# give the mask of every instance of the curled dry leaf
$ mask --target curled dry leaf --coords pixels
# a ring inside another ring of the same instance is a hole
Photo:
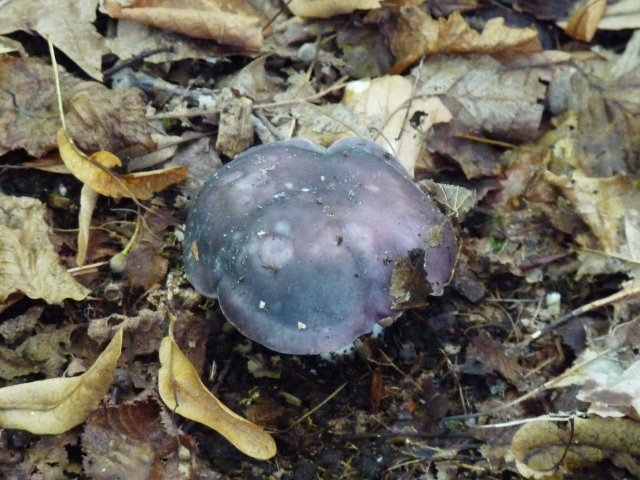
[[[103,7],[111,17],[137,21],[153,27],[177,32],[192,37],[215,41],[225,45],[240,47],[249,51],[259,51],[263,41],[262,30],[258,16],[248,3],[243,1],[223,2],[207,0],[190,0],[186,1],[164,0],[135,0],[124,7],[114,0],[106,0]]]
[[[498,17],[489,20],[481,33],[471,28],[458,11],[445,18],[434,19],[417,6],[408,5],[401,8],[401,15],[398,21],[397,29],[391,41],[391,49],[396,58],[396,65],[391,69],[392,73],[400,73],[424,55],[436,53],[487,53],[492,54],[506,51],[513,52],[538,52],[542,50],[536,28],[512,28],[504,25],[504,18]]]
[[[527,478],[544,478],[556,473],[564,473],[587,467],[609,457],[616,465],[626,468],[636,477],[640,472],[640,466],[632,459],[640,454],[640,423],[634,420],[618,418],[574,418],[573,432],[570,426],[547,421],[531,422],[524,425],[517,431],[512,440],[511,450],[519,472]]]
[[[57,135],[59,150],[64,163],[74,176],[100,194],[116,198],[126,197],[142,200],[150,199],[153,194],[185,179],[188,174],[186,167],[172,167],[146,172],[140,172],[121,175],[108,170],[114,167],[121,166],[121,161],[114,155],[109,152],[101,151],[88,156],[78,149],[61,128]]]
[[[171,335],[162,340],[159,353],[161,365],[159,373],[159,391],[161,398],[166,405],[180,415],[203,424],[217,431],[242,452],[252,457],[265,460],[273,457],[276,453],[276,446],[272,437],[261,428],[236,414],[219,401],[202,383],[194,367],[188,359],[181,351]]]
[[[121,328],[87,372],[77,377],[67,378],[55,378],[11,386],[0,389],[0,427],[25,430],[37,434],[57,434],[62,433],[82,423],[97,406],[111,386],[113,373],[117,365],[121,350],[123,331]]]
[[[290,0],[287,5],[293,14],[301,17],[324,18],[328,18],[333,16],[352,13],[356,10],[363,10],[376,9],[381,7],[379,0]]]
[[[42,298],[48,303],[60,303],[67,298],[82,300],[88,295],[89,291],[73,279],[59,263],[59,259],[48,237],[49,227],[44,220],[45,206],[39,201],[33,198],[8,196],[0,193],[0,302],[4,301],[10,294],[19,291],[31,298]]]

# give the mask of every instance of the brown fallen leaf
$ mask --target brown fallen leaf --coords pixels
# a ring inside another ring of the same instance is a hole
[[[59,48],[92,78],[102,80],[101,64],[103,55],[108,53],[105,43],[105,37],[99,34],[95,25],[98,0],[69,0],[58,4],[39,0],[23,0],[15,2],[2,2],[0,20],[0,35],[20,31],[31,33],[36,33],[43,37],[50,37]]]
[[[197,448],[193,438],[179,431],[166,411],[155,397],[151,396],[135,401],[99,409],[88,418],[82,434],[82,441],[84,473],[94,480],[141,479],[166,480],[182,478],[187,479],[202,478],[194,474],[197,469],[194,463]]]
[[[63,129],[59,129],[57,136],[59,149],[64,163],[74,176],[95,191],[103,195],[115,198],[127,197],[142,200],[149,200],[153,194],[185,179],[188,174],[186,167],[172,167],[146,172],[140,172],[121,175],[108,170],[114,167],[121,166],[121,162],[116,156],[109,152],[101,151],[88,156],[78,149],[67,135]]]
[[[334,16],[353,13],[356,10],[367,10],[381,8],[380,0],[292,0],[287,2],[287,6],[293,14],[301,17],[322,18],[328,18]]]
[[[513,437],[511,451],[520,474],[527,478],[544,478],[552,475],[556,478],[562,478],[562,474],[572,473],[576,470],[585,468],[607,458],[611,459],[613,463],[626,469],[635,476],[640,475],[640,466],[635,459],[640,453],[640,422],[623,418],[594,418],[575,418],[573,429],[566,425],[545,421],[531,422],[523,425]]]
[[[261,48],[263,37],[259,18],[248,2],[238,0],[230,2],[222,2],[202,0],[190,0],[186,1],[172,0],[135,0],[124,7],[112,0],[106,0],[103,6],[107,13],[112,17],[121,19],[132,20],[161,29],[177,32],[191,37],[212,40],[225,45],[240,47],[248,51],[257,51]]]
[[[57,434],[62,433],[82,423],[97,406],[111,386],[113,373],[117,365],[121,350],[123,330],[121,328],[90,368],[82,375],[70,378],[55,378],[5,387],[0,390],[0,427],[25,430],[37,434]]]
[[[504,25],[504,18],[498,17],[489,20],[481,33],[471,28],[459,12],[452,13],[449,17],[434,19],[417,6],[408,5],[401,8],[397,28],[390,42],[391,49],[396,58],[396,63],[391,69],[391,73],[400,73],[424,55],[436,53],[468,53],[531,52],[538,52],[542,50],[536,29],[532,28],[512,28]]]
[[[59,125],[51,119],[51,112],[55,107],[55,98],[51,67],[38,58],[19,58],[8,55],[0,55],[0,90],[7,93],[0,96],[0,150],[0,155],[22,147],[31,155],[38,158],[55,148],[55,135]],[[72,90],[79,81],[61,71],[60,81],[65,91]],[[38,132],[37,136],[32,132]]]
[[[19,291],[31,298],[42,298],[48,303],[60,303],[67,298],[82,300],[88,295],[89,291],[73,279],[59,263],[59,259],[48,237],[49,227],[44,220],[45,206],[39,200],[26,197],[14,197],[0,193],[0,302],[4,301],[11,293]]]
[[[276,453],[276,446],[272,437],[261,428],[236,414],[219,401],[202,383],[194,367],[188,359],[180,350],[170,334],[162,340],[159,352],[161,366],[158,380],[160,397],[166,405],[180,415],[203,424],[217,431],[242,452],[254,458],[265,460],[273,457]]]

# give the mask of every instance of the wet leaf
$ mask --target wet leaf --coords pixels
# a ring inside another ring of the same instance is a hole
[[[160,353],[161,368],[159,372],[159,390],[161,398],[166,405],[180,415],[203,424],[217,431],[242,452],[254,458],[265,460],[273,457],[276,453],[276,447],[273,438],[261,428],[236,414],[219,401],[202,383],[193,365],[181,351],[171,336],[167,336],[162,341],[160,348]]]
[[[49,227],[44,220],[45,206],[38,200],[26,197],[13,197],[0,193],[0,301],[4,301],[12,292],[21,292],[31,298],[41,298],[50,303],[60,303],[67,298],[82,300],[88,295],[89,291],[73,279],[59,263],[59,259],[48,237]]]
[[[111,386],[113,372],[117,366],[122,344],[122,331],[120,329],[92,366],[81,376],[69,378],[55,378],[6,387],[0,389],[0,427],[18,429],[38,434],[56,434],[65,432],[83,422],[86,418],[98,405]]]

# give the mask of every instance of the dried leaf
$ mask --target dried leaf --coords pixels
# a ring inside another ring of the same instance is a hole
[[[159,372],[159,390],[161,398],[166,405],[180,415],[208,426],[217,431],[242,452],[252,457],[265,460],[274,456],[276,452],[275,442],[271,436],[259,427],[234,413],[218,400],[202,383],[194,367],[181,351],[171,336],[167,336],[162,341],[159,352],[161,364],[161,368]]]
[[[598,29],[605,30],[611,30],[634,29],[640,28],[640,4],[635,0],[620,0],[607,6],[605,13],[598,25]]]
[[[55,135],[58,128],[57,122],[53,120],[51,114],[55,109],[55,97],[52,70],[49,65],[36,58],[18,58],[8,55],[0,55],[0,90],[7,93],[0,95],[0,151],[0,156],[13,149],[23,148],[31,155],[40,157],[55,147]],[[71,90],[78,81],[62,71],[59,79],[65,91]],[[5,11],[0,18],[0,25]]]
[[[89,291],[73,279],[59,263],[59,259],[53,248],[48,237],[49,228],[44,220],[45,206],[38,200],[26,197],[12,197],[0,193],[0,302],[4,301],[11,293],[19,291],[31,298],[42,298],[49,303],[60,303],[67,298],[82,300],[88,295]]]
[[[84,473],[94,480],[117,480],[121,479],[136,480],[148,479],[159,480],[200,478],[193,474],[193,463],[196,448],[195,441],[188,436],[179,432],[156,398],[148,397],[134,402],[101,409],[93,413],[88,419],[82,435],[82,441]]]
[[[158,170],[120,175],[107,169],[121,165],[120,160],[114,155],[109,152],[101,151],[89,156],[80,151],[67,136],[63,129],[59,129],[57,137],[61,156],[65,164],[74,175],[78,179],[100,194],[116,198],[124,197],[145,200],[151,198],[153,194],[185,179],[189,173],[185,167],[171,167]]]
[[[399,159],[407,171],[412,175],[418,159],[423,153],[425,135],[434,123],[445,123],[451,120],[451,113],[437,96],[427,97],[414,95],[412,82],[406,77],[388,75],[375,79],[350,82],[346,88],[342,103],[352,107],[363,123],[377,132],[376,142]]]
[[[460,13],[456,11],[446,18],[434,19],[417,6],[407,5],[401,8],[396,32],[391,40],[391,49],[396,58],[396,65],[391,69],[391,73],[400,73],[424,55],[436,53],[497,53],[506,51],[531,52],[538,52],[542,49],[536,28],[512,28],[504,25],[504,19],[500,17],[493,18],[486,23],[481,34],[470,27]]]
[[[259,18],[248,2],[239,1],[231,2],[223,2],[200,0],[177,1],[173,0],[135,0],[124,7],[114,0],[106,0],[103,5],[110,17],[137,21],[156,28],[169,30],[196,38],[213,40],[222,44],[240,47],[248,51],[258,51],[262,44],[263,36]]]
[[[424,180],[419,183],[422,189],[429,193],[434,200],[442,207],[447,215],[462,220],[466,214],[477,204],[477,196],[474,191],[457,185],[453,185],[435,182],[431,180]]]
[[[376,9],[381,7],[379,0],[290,0],[287,5],[293,14],[301,17],[324,18],[328,18],[333,16],[353,13],[356,10],[363,10]]]
[[[66,378],[55,378],[6,387],[0,389],[0,427],[5,428],[21,429],[38,434],[58,434],[67,431],[83,422],[86,418],[98,405],[111,386],[113,372],[117,366],[122,344],[122,330],[119,330],[106,348],[87,371],[78,377]]]
[[[588,42],[592,40],[597,30],[600,21],[605,11],[607,4],[607,0],[588,0],[585,4],[580,6],[571,16],[568,22],[564,28],[565,32],[570,36],[579,40]]]
[[[640,423],[629,419],[596,418],[575,418],[573,432],[568,426],[546,421],[531,422],[523,425],[513,437],[511,449],[519,472],[527,478],[543,478],[555,473],[557,466],[559,473],[567,473],[587,467],[606,458],[610,458],[615,464],[625,467],[634,475],[640,474],[640,467],[631,458],[640,454]]]
[[[106,151],[130,157],[147,153],[156,147],[151,135],[151,128],[145,116],[146,105],[143,91],[133,88],[120,87],[111,89],[97,82],[82,82],[69,89],[63,90],[65,117],[69,134],[79,149],[86,152]]]
[[[12,33],[19,31],[34,32],[45,38],[50,37],[53,43],[86,72],[90,76],[98,80],[102,80],[102,56],[107,53],[104,37],[97,32],[95,24],[98,0],[70,0],[58,3],[43,2],[39,0],[22,0],[18,1],[3,2],[0,18],[0,34]]]

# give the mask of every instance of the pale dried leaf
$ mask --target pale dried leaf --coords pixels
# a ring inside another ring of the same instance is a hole
[[[12,197],[0,193],[0,301],[4,301],[11,293],[19,291],[31,298],[41,298],[50,303],[60,303],[67,298],[82,300],[88,295],[89,291],[74,280],[59,263],[59,259],[53,248],[48,237],[49,227],[44,220],[45,208],[40,201],[26,197]]]
[[[245,454],[258,459],[268,459],[274,456],[276,452],[276,447],[273,438],[261,428],[234,413],[218,400],[202,383],[193,365],[181,351],[171,336],[167,336],[162,341],[159,352],[161,365],[159,373],[159,391],[161,398],[166,405],[180,415],[208,426],[218,432]]]
[[[219,43],[242,48],[248,51],[258,51],[262,44],[263,36],[259,18],[249,3],[240,1],[230,2],[221,2],[201,0],[191,0],[180,2],[172,0],[135,0],[129,3],[126,7],[113,0],[106,0],[102,6],[111,17],[137,21],[156,28],[169,30],[200,39],[213,40]]]
[[[425,136],[434,123],[448,123],[452,118],[451,113],[437,96],[428,97],[416,96],[410,79],[395,75],[387,75],[376,79],[350,82],[346,87],[342,103],[351,107],[364,123],[377,132],[374,140],[397,158],[412,176],[418,159],[423,152]],[[411,120],[417,117],[421,119],[418,125]]]
[[[444,210],[447,215],[462,220],[466,214],[477,204],[477,195],[474,191],[458,185],[454,185],[435,182],[432,180],[424,180],[419,183],[422,189],[428,193]]]
[[[96,409],[99,403],[110,388],[114,371],[117,366],[122,344],[122,330],[120,330],[90,368],[81,376],[69,378],[55,378],[6,387],[0,389],[0,427],[25,430],[37,434],[57,434],[62,433],[82,423],[91,412]]]
[[[333,16],[353,13],[356,10],[363,10],[376,9],[381,7],[380,0],[292,0],[286,4],[293,14],[301,17],[324,18],[328,18]]]
[[[598,29],[608,30],[636,29],[640,28],[640,4],[635,0],[620,0],[607,6],[604,15],[598,25]]]

